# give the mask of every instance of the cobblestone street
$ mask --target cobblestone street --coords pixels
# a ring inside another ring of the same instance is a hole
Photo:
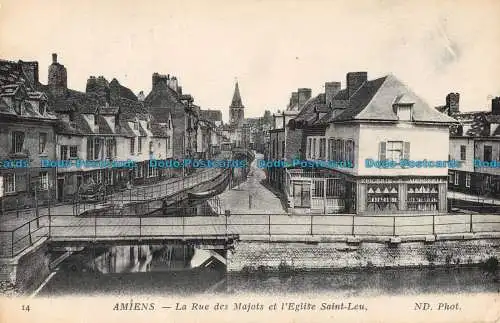
[[[286,214],[286,212],[279,197],[263,184],[266,180],[266,176],[264,170],[257,167],[257,160],[262,159],[263,158],[262,154],[256,154],[255,159],[250,166],[250,169],[247,180],[236,186],[232,189],[228,189],[219,196],[222,202],[223,209],[229,210],[235,214],[242,213],[253,214]]]

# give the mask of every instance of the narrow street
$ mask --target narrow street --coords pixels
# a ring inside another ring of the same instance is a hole
[[[260,154],[256,154],[255,158],[251,165],[247,180],[232,189],[228,189],[219,196],[222,203],[222,209],[230,210],[232,214],[244,213],[251,214],[287,214],[278,196],[264,185],[266,179],[265,170],[257,167],[257,160],[262,159],[264,155]]]

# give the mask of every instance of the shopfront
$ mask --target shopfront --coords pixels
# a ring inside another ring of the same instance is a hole
[[[358,202],[357,202],[359,214],[382,214],[405,213],[411,214],[416,213],[447,213],[447,177],[440,178],[434,177],[430,178],[422,177],[401,178],[364,178],[358,179]]]

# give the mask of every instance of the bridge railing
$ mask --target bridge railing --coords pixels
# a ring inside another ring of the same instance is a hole
[[[394,237],[400,236],[461,235],[469,233],[500,233],[500,214],[470,214],[387,216],[326,215],[293,216],[269,214],[241,214],[228,216],[204,216],[182,217],[150,216],[129,217],[115,216],[87,217],[76,217],[65,215],[44,216],[26,223],[13,230],[0,232],[2,247],[0,257],[14,257],[44,237],[48,237],[52,240],[67,241],[112,241],[117,240],[138,241],[178,239],[204,239],[212,237],[224,238],[230,236],[258,236],[263,237],[288,236],[292,239],[303,236],[358,236],[362,237],[371,236]]]
[[[208,169],[204,169],[194,174],[165,183],[154,184],[140,187],[134,187],[107,196],[106,200],[98,203],[85,203],[77,200],[73,209],[73,215],[78,215],[86,211],[98,209],[111,205],[125,205],[131,203],[144,202],[156,200],[164,198],[193,187],[197,185],[215,178],[222,173],[223,169],[210,168]]]

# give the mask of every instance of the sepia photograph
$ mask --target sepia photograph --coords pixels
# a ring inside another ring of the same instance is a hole
[[[0,322],[258,322],[268,320],[285,322],[500,322],[500,1],[437,0],[310,0],[163,0],[87,0],[0,0]]]

